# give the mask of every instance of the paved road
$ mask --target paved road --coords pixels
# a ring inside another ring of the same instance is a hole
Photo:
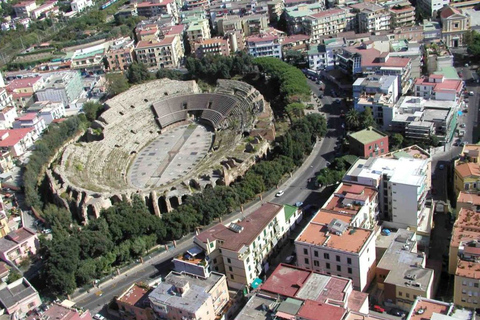
[[[322,112],[330,112],[333,114],[328,116],[328,133],[326,137],[316,144],[312,153],[306,160],[302,166],[281,188],[285,189],[285,194],[279,198],[275,198],[275,191],[267,195],[263,198],[262,202],[271,201],[275,203],[283,204],[287,203],[292,204],[298,201],[302,201],[306,203],[317,203],[320,193],[316,190],[311,190],[307,188],[307,180],[315,175],[315,173],[326,166],[327,159],[332,162],[334,155],[334,149],[337,138],[343,134],[341,126],[342,121],[339,117],[340,112],[339,104],[334,104],[331,97],[326,96],[322,100]],[[175,249],[156,256],[142,264],[137,265],[124,274],[119,275],[101,284],[98,288],[92,289],[88,292],[73,295],[72,300],[76,302],[78,306],[91,310],[93,314],[99,312],[106,315],[104,307],[113,297],[120,295],[129,286],[136,282],[143,281],[148,282],[161,276],[165,276],[171,269],[171,259],[181,253],[193,245],[193,239],[190,237],[178,245]],[[249,214],[262,205],[260,201],[245,210],[244,214],[238,212],[225,219],[224,223],[240,218],[243,215]],[[318,86],[312,81],[308,81],[315,95],[319,93]]]

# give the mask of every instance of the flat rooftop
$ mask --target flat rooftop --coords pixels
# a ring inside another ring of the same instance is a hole
[[[363,144],[368,144],[379,140],[387,136],[387,135],[378,130],[377,130],[373,128],[367,128],[350,134],[349,136]]]
[[[270,311],[264,309],[264,306],[268,306],[276,302],[276,298],[271,297],[257,293],[249,299],[247,303],[236,317],[235,320],[274,320],[273,313],[269,312]]]
[[[453,303],[449,303],[431,299],[424,298],[419,296],[415,301],[410,312],[405,320],[420,320],[431,319],[434,314],[449,315],[453,309]]]
[[[397,268],[391,269],[384,281],[386,283],[393,284],[398,287],[402,287],[409,288],[421,291],[425,291],[433,281],[434,270],[432,269],[413,267],[406,267],[404,268]]]
[[[312,271],[289,265],[280,264],[262,286],[260,290],[281,295],[320,302],[326,302],[327,300],[334,300],[345,304],[348,292],[352,285],[350,280],[346,278],[331,276]]]
[[[380,156],[382,158],[391,158],[398,159],[402,157],[412,158],[426,160],[426,159],[430,159],[430,154],[418,146],[417,145],[413,145],[408,147],[391,152],[388,153]]]
[[[204,243],[208,241],[223,240],[224,242],[220,247],[227,250],[238,251],[244,246],[250,246],[251,244],[272,219],[283,209],[283,206],[271,203],[266,203],[241,221],[235,223],[243,228],[242,232],[238,233],[230,229],[226,226],[222,224],[218,224],[209,229],[206,230],[195,237]]]
[[[392,242],[381,258],[377,266],[379,268],[387,270],[402,269],[415,266],[425,266],[425,258],[421,252],[411,252],[416,249],[416,237],[415,233],[404,229],[399,229],[395,234]],[[378,237],[385,237],[387,236],[381,235]]]
[[[142,287],[137,284],[133,284],[129,289],[120,296],[117,300],[132,306],[143,307],[148,304],[148,293],[151,291],[147,288]]]
[[[208,292],[225,276],[216,272],[212,272],[208,278],[201,278],[181,273],[174,272],[172,271],[166,276],[164,281],[159,284],[148,296],[153,303],[165,304],[177,308],[181,308],[189,312],[194,313],[205,303],[205,301],[211,298],[211,294]],[[183,287],[188,284],[188,290],[181,295],[177,293],[177,288]]]

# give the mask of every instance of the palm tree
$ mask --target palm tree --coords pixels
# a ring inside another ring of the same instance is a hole
[[[350,130],[357,130],[360,125],[360,116],[359,112],[354,109],[351,109],[346,113],[345,117],[347,128]]]

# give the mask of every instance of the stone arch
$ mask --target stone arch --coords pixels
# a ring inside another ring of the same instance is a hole
[[[161,213],[164,213],[168,212],[168,207],[167,202],[165,196],[162,196],[158,198],[158,206],[160,210]]]
[[[87,208],[87,219],[89,220],[93,220],[97,218],[95,207],[92,205],[88,205]]]
[[[170,204],[173,210],[174,209],[175,209],[179,207],[180,203],[178,197],[174,196],[174,197],[169,198]]]

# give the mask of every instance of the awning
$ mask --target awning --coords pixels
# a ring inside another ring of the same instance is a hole
[[[263,281],[259,278],[255,278],[251,285],[252,288],[255,289],[259,287],[262,283]]]
[[[463,114],[463,112],[462,111],[458,111],[457,115],[458,113],[458,116],[462,116]]]

